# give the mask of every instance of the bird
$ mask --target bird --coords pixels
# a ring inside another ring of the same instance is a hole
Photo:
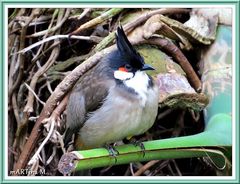
[[[126,138],[142,134],[152,127],[156,118],[158,111],[158,101],[159,95],[158,86],[151,76],[146,73],[147,70],[154,70],[153,67],[145,63],[144,58],[140,55],[127,38],[122,26],[118,26],[115,34],[117,48],[102,58],[95,67],[87,71],[84,75],[80,77],[71,91],[66,109],[67,118],[66,119],[66,130],[64,138],[64,144],[66,148],[72,140],[74,134],[74,148],[81,150],[103,147]]]

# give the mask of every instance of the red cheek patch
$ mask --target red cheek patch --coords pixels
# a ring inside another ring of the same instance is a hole
[[[119,71],[128,72],[126,68],[124,67],[121,67],[118,69]]]

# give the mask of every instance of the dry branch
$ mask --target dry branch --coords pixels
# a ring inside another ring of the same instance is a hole
[[[25,40],[28,26],[34,18],[35,18],[41,13],[41,9],[34,9],[31,14],[30,16],[25,23],[26,24],[22,27],[22,31],[20,37],[20,50],[24,49],[25,45]],[[18,88],[22,80],[24,69],[25,56],[26,55],[22,54],[20,56],[20,64],[19,69],[18,76],[16,80],[11,89],[9,89],[9,95],[8,98],[10,103],[12,96],[12,95],[15,89],[16,90]]]
[[[200,80],[196,73],[193,69],[187,58],[184,55],[179,48],[170,41],[166,39],[160,38],[151,38],[142,42],[145,43],[156,45],[158,46],[164,51],[174,58],[181,66],[187,75],[187,76],[194,88],[197,92],[200,92],[202,88],[202,85]]]

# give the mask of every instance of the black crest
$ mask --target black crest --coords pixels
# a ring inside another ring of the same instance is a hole
[[[123,58],[130,63],[130,65],[134,67],[135,68],[142,68],[145,63],[143,58],[142,57],[136,50],[132,45],[127,38],[127,37],[124,32],[122,26],[119,26],[117,29],[116,37],[116,41],[118,49],[122,57]]]

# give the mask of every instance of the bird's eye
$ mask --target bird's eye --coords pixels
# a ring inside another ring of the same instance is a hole
[[[132,66],[128,64],[126,64],[125,67],[128,71],[131,71],[132,70]]]

